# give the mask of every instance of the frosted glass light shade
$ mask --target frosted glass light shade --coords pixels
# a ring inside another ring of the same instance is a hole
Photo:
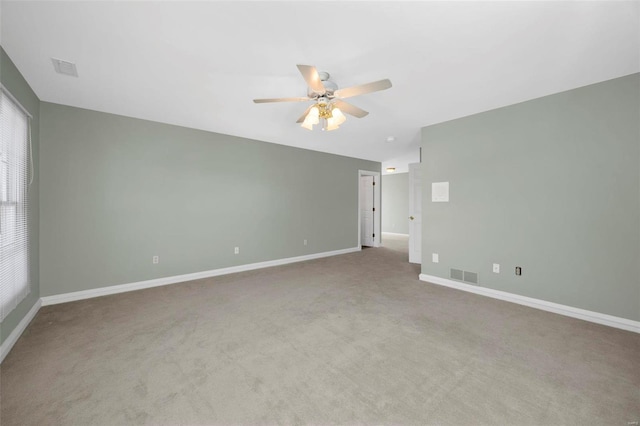
[[[309,112],[305,118],[303,125],[304,128],[310,128],[308,126],[314,125],[319,123],[319,109],[315,106],[309,110]],[[307,127],[304,125],[306,123]]]
[[[340,125],[346,121],[346,117],[345,116],[339,108],[335,107],[332,111],[332,114],[336,124],[339,126]]]
[[[326,130],[329,131],[334,130],[339,128],[339,126],[337,123],[336,119],[332,117],[327,120],[327,125]]]

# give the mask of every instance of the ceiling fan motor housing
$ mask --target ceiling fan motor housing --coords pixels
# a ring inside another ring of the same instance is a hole
[[[326,91],[324,96],[333,96],[333,94],[338,88],[337,84],[329,80],[330,76],[329,72],[318,72],[318,75]],[[309,87],[307,94],[310,98],[316,98],[319,94],[315,92]]]

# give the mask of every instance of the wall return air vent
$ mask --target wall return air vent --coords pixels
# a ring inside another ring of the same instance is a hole
[[[461,281],[473,284],[478,284],[478,274],[475,272],[464,271],[459,269],[455,269],[451,268],[450,271],[450,278]]]
[[[463,270],[455,269],[450,269],[450,278],[457,280],[463,281],[463,276],[464,272]]]
[[[78,77],[77,69],[75,64],[71,62],[59,59],[51,58],[54,66],[55,71],[60,74],[71,76]]]

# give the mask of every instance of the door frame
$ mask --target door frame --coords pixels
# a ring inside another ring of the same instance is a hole
[[[381,223],[380,219],[381,215],[380,208],[381,181],[380,177],[381,173],[379,172],[363,170],[359,170],[357,183],[358,193],[357,207],[358,227],[358,242],[357,247],[362,251],[361,236],[361,216],[360,205],[361,201],[360,184],[360,180],[362,176],[374,176],[374,206],[375,210],[373,215],[374,219],[374,247],[379,247],[381,240]]]
[[[413,163],[408,165],[409,171],[408,181],[409,187],[409,218],[416,217],[417,221],[410,220],[409,225],[409,263],[422,264],[422,214],[424,202],[424,192],[422,188],[423,184],[422,177],[422,163]],[[414,199],[414,183],[417,183],[421,200],[419,204],[415,202],[419,200]],[[415,180],[416,170],[419,174],[419,179]],[[415,230],[417,226],[419,229]]]

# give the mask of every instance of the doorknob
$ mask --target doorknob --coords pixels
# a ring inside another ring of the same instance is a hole
[[[410,220],[414,220],[414,216],[410,216],[409,218]]]

